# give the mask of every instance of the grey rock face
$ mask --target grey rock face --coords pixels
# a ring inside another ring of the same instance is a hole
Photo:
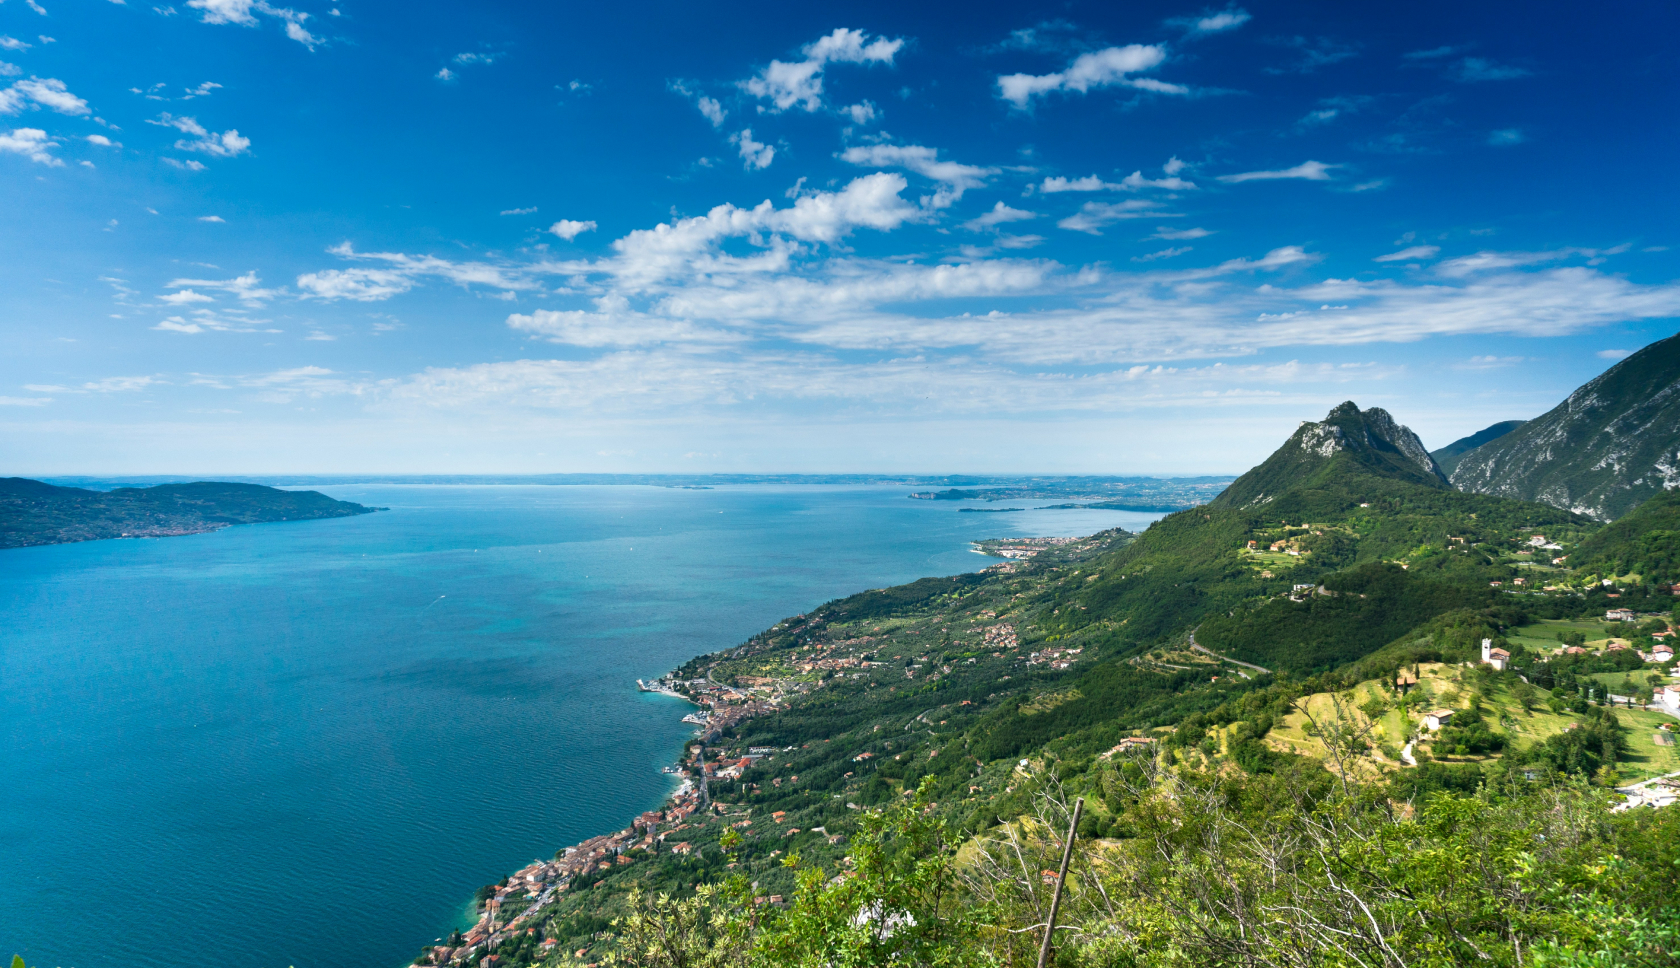
[[[1680,337],[1671,337],[1644,348],[1572,393],[1561,405],[1510,433],[1466,453],[1453,470],[1450,481],[1461,490],[1537,501],[1605,520],[1622,516],[1651,495],[1680,486]]]

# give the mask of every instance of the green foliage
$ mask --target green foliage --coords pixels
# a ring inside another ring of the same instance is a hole
[[[1275,599],[1225,615],[1210,616],[1198,630],[1199,641],[1219,652],[1275,669],[1305,672],[1324,670],[1358,659],[1445,611],[1474,609],[1497,601],[1488,590],[1414,574],[1395,565],[1368,564],[1327,577],[1322,587],[1332,594],[1314,594],[1299,602],[1287,598]]]
[[[732,968],[748,964],[755,922],[749,915],[752,900],[749,889],[737,879],[721,886],[703,884],[691,898],[677,899],[665,894],[650,897],[637,890],[628,897],[629,912],[612,923],[618,933],[616,949],[608,954],[604,963],[611,968]]]
[[[1579,573],[1610,575],[1639,574],[1644,581],[1671,584],[1680,581],[1680,490],[1658,492],[1624,517],[1607,526],[1583,542],[1571,555],[1569,563]]]

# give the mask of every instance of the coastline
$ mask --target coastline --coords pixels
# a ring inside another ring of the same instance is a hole
[[[691,770],[688,764],[697,758],[696,738],[703,744],[723,730],[754,716],[785,708],[781,703],[752,702],[747,693],[707,680],[674,681],[674,672],[655,680],[636,680],[637,691],[679,699],[699,709],[710,707],[676,761],[660,772],[681,780],[656,806],[640,813],[622,830],[596,835],[556,850],[553,860],[537,860],[505,876],[489,897],[470,899],[462,910],[464,928],[457,926],[441,944],[430,945],[430,965],[467,965],[519,933],[537,930],[530,924],[566,894],[578,877],[636,862],[625,854],[635,848],[650,856],[660,854],[667,834],[680,830],[685,820],[707,806],[704,779],[708,771],[704,761]],[[670,852],[687,853],[686,842],[670,845]],[[540,948],[547,953],[558,941],[545,938]],[[694,723],[695,712],[684,716],[682,721]],[[721,704],[723,715],[713,718]],[[702,689],[699,699],[691,692]]]

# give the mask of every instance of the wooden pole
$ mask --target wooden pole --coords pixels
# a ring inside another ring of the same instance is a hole
[[[1053,934],[1069,866],[1078,824],[1082,813],[1083,797],[1076,800],[1064,846],[1063,856],[1037,964],[1038,968],[1046,968],[1051,951]]]

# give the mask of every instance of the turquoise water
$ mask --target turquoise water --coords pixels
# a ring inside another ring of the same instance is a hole
[[[396,968],[456,924],[473,889],[557,848],[623,825],[669,792],[662,773],[690,734],[679,701],[635,692],[634,679],[660,674],[693,655],[734,644],[785,616],[859,589],[978,569],[994,562],[967,550],[973,538],[1137,528],[1159,516],[1094,510],[962,515],[951,503],[906,500],[904,487],[742,487],[718,488],[367,485],[322,487],[334,497],[392,509],[356,518],[230,528],[213,534],[143,541],[107,541],[0,552],[0,959],[18,951],[32,965],[83,968],[212,965],[222,968]]]

